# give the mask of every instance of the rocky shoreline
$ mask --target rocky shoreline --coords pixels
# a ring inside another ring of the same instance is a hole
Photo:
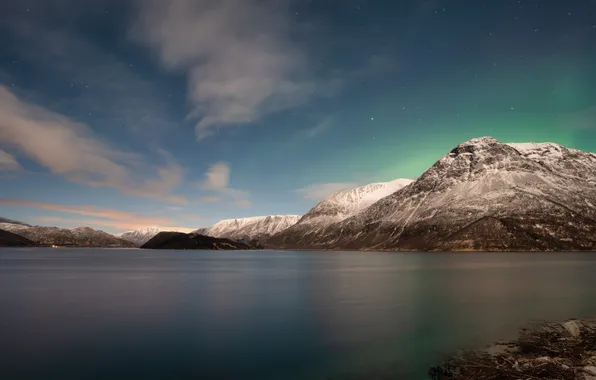
[[[434,380],[539,380],[596,380],[596,319],[574,320],[562,322],[541,322],[520,330],[518,338],[510,342],[498,342],[482,350],[462,351],[448,358],[440,365],[429,370],[430,377]]]

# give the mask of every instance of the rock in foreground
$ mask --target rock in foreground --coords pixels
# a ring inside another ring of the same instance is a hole
[[[176,232],[161,232],[154,237],[142,246],[143,249],[160,249],[183,250],[246,250],[253,249],[249,245],[227,239],[210,237],[198,234],[188,234]]]
[[[574,320],[563,323],[543,323],[535,325],[530,328],[521,330],[517,341],[495,345],[484,351],[465,351],[455,356],[449,358],[440,366],[431,368],[429,374],[433,380],[440,380],[537,379],[560,380],[596,380],[596,323],[592,321],[581,321]]]
[[[36,243],[19,235],[6,231],[0,229],[0,247],[23,247],[36,246]]]

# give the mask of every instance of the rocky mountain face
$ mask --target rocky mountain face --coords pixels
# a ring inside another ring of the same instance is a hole
[[[194,232],[208,236],[222,238],[227,238],[233,240],[246,242],[265,239],[288,228],[297,223],[301,216],[295,215],[280,215],[276,216],[262,216],[245,218],[222,220],[211,227],[200,229]]]
[[[436,163],[416,181],[371,205],[363,211],[342,221],[306,230],[289,229],[266,240],[266,247],[293,248],[394,250],[474,250],[479,251],[502,250],[587,250],[596,248],[596,155],[550,143],[505,144],[487,136],[461,143]]]
[[[132,231],[128,231],[122,234],[116,235],[116,237],[132,242],[138,246],[141,246],[147,242],[159,233],[164,232],[173,231],[161,229],[157,227],[150,227],[148,228],[144,228]],[[172,232],[177,232],[176,230]]]
[[[121,239],[102,231],[92,229],[88,227],[80,227],[72,229],[65,229],[54,227],[31,226],[8,223],[1,223],[0,230],[4,230],[24,237],[40,245],[50,245],[80,247],[95,247],[118,248],[133,248],[138,246],[134,243]]]
[[[0,229],[0,247],[23,247],[36,246],[36,243],[19,235],[6,231]]]
[[[233,241],[229,239],[218,238],[197,234],[196,233],[188,234],[176,232],[160,232],[140,248],[146,249],[160,249],[183,250],[245,250],[252,249],[249,245],[239,242]]]

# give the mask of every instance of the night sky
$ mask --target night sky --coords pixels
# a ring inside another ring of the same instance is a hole
[[[2,0],[0,10],[0,215],[36,224],[70,227],[86,225],[112,232],[152,225],[195,228],[207,226],[223,218],[276,214],[302,214],[330,192],[367,183],[417,177],[454,146],[473,137],[492,136],[504,142],[548,141],[596,153],[596,0],[343,1],[319,0],[137,0]]]

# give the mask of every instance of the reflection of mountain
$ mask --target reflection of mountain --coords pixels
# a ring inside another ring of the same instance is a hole
[[[137,247],[134,243],[121,239],[102,231],[92,229],[88,227],[81,227],[70,229],[65,229],[54,227],[30,226],[21,224],[5,223],[1,223],[0,229],[8,231],[26,238],[40,245],[50,245],[76,247],[98,247],[121,248],[133,248]]]
[[[504,144],[492,138],[486,137],[468,141],[459,145],[437,162],[416,181],[384,198],[352,217],[320,228],[299,228],[301,223],[267,240],[267,247],[324,249],[411,250],[588,250],[596,248],[596,155],[553,144]]]

